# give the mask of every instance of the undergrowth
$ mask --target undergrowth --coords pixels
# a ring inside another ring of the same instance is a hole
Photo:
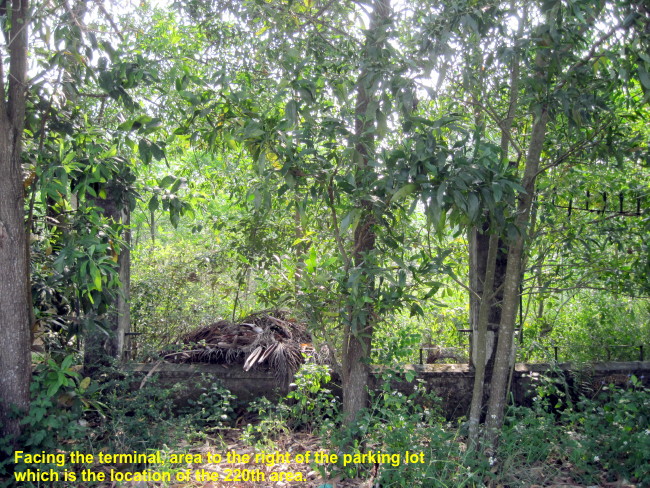
[[[96,382],[82,376],[73,365],[75,358],[69,356],[59,362],[47,360],[35,370],[30,411],[21,419],[22,433],[16,445],[26,453],[68,451],[77,450],[85,453],[148,451],[182,452],[198,441],[219,445],[223,432],[239,432],[240,441],[259,451],[277,451],[276,441],[299,431],[319,440],[319,448],[342,454],[380,453],[400,456],[400,462],[358,464],[312,465],[324,475],[360,480],[373,476],[382,488],[417,487],[425,488],[498,486],[525,487],[535,484],[544,485],[560,478],[590,486],[626,480],[640,487],[650,487],[650,467],[647,456],[650,451],[650,392],[632,375],[626,388],[604,385],[595,393],[571,399],[564,379],[539,377],[532,407],[512,406],[508,409],[497,452],[490,457],[466,449],[466,433],[461,422],[455,424],[443,420],[439,402],[412,373],[386,370],[371,394],[369,407],[361,412],[352,426],[344,427],[341,421],[340,403],[330,388],[331,374],[326,366],[308,364],[299,371],[287,397],[273,401],[263,398],[249,404],[245,412],[235,410],[235,397],[219,383],[203,381],[199,395],[180,408],[176,403],[176,388],[162,388],[153,376],[149,378],[108,369]],[[12,449],[7,439],[0,439],[0,486],[11,486],[12,472],[26,470],[27,466],[13,463]],[[423,454],[423,462],[404,463],[405,453]],[[50,466],[60,471],[71,466]]]

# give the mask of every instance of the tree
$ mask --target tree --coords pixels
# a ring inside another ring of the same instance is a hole
[[[517,178],[515,198],[506,197],[500,188],[480,188],[492,195],[493,202],[480,207],[485,219],[474,224],[481,232],[472,231],[470,292],[472,296],[473,354],[477,371],[470,425],[471,436],[476,440],[484,400],[482,392],[488,391],[487,442],[494,446],[500,429],[514,354],[513,338],[522,284],[539,214],[540,179],[545,189],[551,187],[546,178],[547,171],[555,176],[559,165],[604,164],[614,157],[609,141],[625,111],[617,101],[622,89],[647,92],[648,79],[643,56],[633,54],[643,41],[647,14],[635,4],[626,5],[620,11],[606,3],[565,4],[553,1],[536,4],[512,2],[475,4],[461,1],[421,13],[423,28],[418,41],[424,56],[439,72],[438,89],[429,91],[441,97],[443,105],[464,113],[466,120],[473,116],[472,139],[466,138],[458,144],[473,144],[476,156],[493,149],[479,141],[499,141],[498,160],[492,163],[492,168],[509,166],[508,173]],[[508,208],[501,218],[493,210],[494,201],[507,202]],[[639,83],[630,81],[629,73],[637,71]],[[480,384],[485,378],[491,381],[486,391]],[[490,321],[496,330],[492,334],[486,328]],[[483,360],[492,357],[485,372]],[[460,197],[455,204],[462,208],[465,204]],[[620,77],[615,65],[622,65]]]
[[[375,276],[371,269],[376,266],[374,255],[376,238],[375,227],[376,223],[372,200],[363,196],[359,206],[360,218],[355,230],[352,257],[350,264],[357,268],[349,271],[358,275],[358,280],[352,292],[354,299],[344,327],[342,356],[343,410],[347,423],[352,423],[360,410],[366,407],[368,401],[369,369],[368,363],[372,346],[373,329],[376,321],[375,310],[376,293]],[[381,53],[390,20],[390,0],[377,0],[374,5],[361,64],[363,68],[357,82],[357,97],[355,111],[355,151],[353,159],[356,163],[356,178],[358,185],[370,187],[369,183],[376,177],[372,164],[376,158],[375,149],[375,116],[368,111],[372,101],[376,104],[377,78],[381,77],[382,65],[381,56],[373,53]]]
[[[534,50],[533,69],[528,93],[534,97],[531,126],[521,184],[525,191],[518,196],[516,219],[517,236],[509,241],[508,262],[506,269],[498,344],[486,422],[486,441],[494,447],[502,426],[508,383],[510,375],[514,333],[521,284],[526,262],[526,250],[529,246],[536,217],[533,201],[538,193],[537,180],[544,171],[566,162],[566,153],[556,154],[545,146],[559,136],[557,132],[567,122],[578,127],[573,133],[573,144],[591,148],[607,147],[606,140],[600,135],[614,124],[610,115],[619,109],[612,99],[612,94],[621,89],[621,84],[608,77],[603,79],[593,65],[602,56],[618,57],[621,53],[615,44],[609,42],[638,15],[633,11],[625,13],[626,17],[608,22],[608,27],[604,32],[595,27],[597,20],[605,15],[604,5],[594,8],[585,5],[588,17],[566,17],[561,3],[542,5],[544,21],[536,30],[542,36]],[[594,96],[587,102],[583,97],[567,104],[567,95],[575,90],[590,91]],[[583,161],[596,161],[604,156],[611,157],[611,153],[596,150],[596,158],[584,150],[579,152]],[[575,48],[590,39],[591,49],[584,54]],[[557,101],[570,108],[563,114],[553,108]],[[546,165],[541,164],[546,158]]]
[[[31,299],[28,251],[24,220],[24,191],[22,166],[23,136],[26,102],[27,45],[29,22],[29,4],[27,0],[2,1],[0,13],[6,20],[3,24],[4,46],[9,55],[9,66],[5,77],[5,56],[0,64],[0,272],[3,276],[0,280],[0,369],[3,373],[0,377],[0,415],[1,433],[15,438],[20,432],[19,419],[10,415],[13,408],[23,412],[29,407],[29,390],[31,370],[30,340],[30,319]]]

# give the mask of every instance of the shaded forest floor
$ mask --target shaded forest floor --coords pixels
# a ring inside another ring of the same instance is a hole
[[[346,479],[332,464],[325,470],[322,465],[299,463],[293,461],[271,465],[253,462],[255,454],[261,451],[241,439],[247,436],[244,429],[233,428],[223,431],[219,440],[207,439],[199,444],[178,446],[184,453],[201,454],[205,460],[208,452],[215,453],[233,451],[240,455],[251,455],[251,462],[218,463],[189,463],[182,469],[191,469],[194,473],[201,470],[218,474],[221,480],[227,479],[236,470],[257,474],[258,480],[253,481],[196,481],[167,484],[139,482],[113,483],[104,484],[102,488],[143,488],[148,487],[191,488],[257,488],[261,487],[350,488],[370,488],[405,487],[410,485],[393,482],[385,484],[379,481],[382,469],[380,465],[357,465],[357,476]],[[581,483],[575,480],[575,466],[560,459],[550,459],[530,464],[523,463],[516,467],[511,466],[508,471],[497,465],[492,467],[490,476],[462,485],[467,487],[482,486],[490,488],[524,487],[534,488],[635,488],[649,485],[632,483],[624,479],[619,479],[614,473],[603,471],[597,483]],[[278,436],[272,441],[274,445],[263,451],[272,452],[291,453],[291,457],[308,452],[325,451],[323,439],[317,435],[306,432],[289,432]],[[303,481],[271,481],[272,473],[301,473]],[[420,480],[423,487],[456,486],[441,479]],[[102,466],[97,469],[109,472],[112,467]],[[464,450],[463,441],[458,439],[460,452]]]
[[[21,484],[27,488],[41,486],[91,488],[236,488],[301,486],[311,488],[445,488],[449,487],[532,488],[632,488],[650,487],[650,391],[633,375],[626,389],[612,385],[576,401],[564,397],[565,387],[552,378],[541,381],[532,407],[509,406],[497,450],[493,457],[468,450],[466,424],[444,420],[441,400],[419,383],[411,396],[393,390],[391,373],[387,372],[382,387],[372,392],[369,407],[360,412],[354,426],[343,428],[338,400],[326,386],[330,379],[327,367],[313,364],[303,367],[294,377],[294,387],[286,397],[273,401],[261,398],[243,405],[237,403],[234,395],[217,382],[203,386],[201,394],[182,408],[174,403],[174,388],[160,387],[153,376],[147,381],[124,371],[105,377],[101,383],[75,377],[72,370],[66,374],[75,380],[55,390],[47,384],[58,377],[46,369],[34,378],[32,407],[21,423],[24,427],[17,445],[26,453],[54,453],[66,458],[56,465],[44,465],[32,460],[15,461],[11,447],[0,440],[0,461],[0,488],[12,487],[15,474],[37,469],[78,474],[75,482]],[[381,452],[387,459],[316,460],[316,454],[360,455]],[[137,459],[102,460],[100,454],[130,454],[136,452],[161,457],[146,460],[147,464],[131,464]],[[72,451],[96,456],[83,464],[69,457]],[[88,483],[79,473],[107,473],[105,478]],[[131,475],[147,471],[168,476],[168,481],[154,482],[162,478]],[[266,463],[256,454],[285,454]],[[406,461],[408,452],[419,459]],[[310,451],[311,459],[298,459]],[[196,478],[197,471],[208,477]],[[55,367],[48,362],[43,368]]]

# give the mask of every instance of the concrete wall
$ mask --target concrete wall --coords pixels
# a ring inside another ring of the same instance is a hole
[[[253,369],[248,371],[243,370],[242,365],[192,364],[164,363],[132,363],[125,366],[125,370],[147,374],[155,375],[159,385],[170,387],[175,384],[186,385],[187,389],[186,397],[191,398],[199,395],[198,386],[218,380],[236,396],[240,402],[246,403],[262,396],[273,400],[288,393],[288,385],[283,385],[278,382],[273,372],[266,370]]]
[[[650,361],[614,362],[586,364],[559,363],[555,365],[517,363],[512,375],[511,390],[516,405],[530,405],[542,376],[553,378],[564,376],[569,387],[569,392],[576,398],[582,393],[588,396],[595,394],[606,385],[613,384],[622,387],[628,387],[630,376],[634,375],[642,381],[644,385],[650,387]],[[425,382],[428,391],[434,391],[442,400],[443,411],[446,418],[452,419],[467,415],[471,401],[474,373],[467,364],[435,364],[431,365],[407,365],[403,369],[415,371],[417,377]],[[395,389],[406,394],[413,392],[413,384],[403,381],[392,382]]]
[[[574,365],[570,363],[562,363],[552,366],[548,364],[516,364],[513,374],[511,391],[517,404],[530,404],[536,387],[542,376],[558,377],[564,375],[573,394],[595,394],[604,386],[611,384],[623,387],[629,385],[629,376],[634,375],[650,388],[650,361],[614,362]],[[245,403],[261,396],[274,399],[287,393],[287,385],[280,385],[272,371],[262,370],[243,371],[241,365],[188,364],[155,363],[151,364],[132,364],[127,366],[128,370],[149,374],[153,368],[161,385],[186,384],[188,397],[194,396],[197,391],[196,387],[203,381],[220,380],[240,401]],[[431,364],[427,365],[404,365],[403,372],[411,371],[425,384],[428,391],[433,391],[441,398],[444,415],[450,419],[466,415],[469,409],[474,376],[468,364]],[[404,379],[398,378],[391,381],[392,388],[407,395],[413,392],[415,381],[410,383]],[[376,366],[372,388],[378,388],[382,382],[382,368]],[[332,388],[335,392],[339,389],[335,384]]]

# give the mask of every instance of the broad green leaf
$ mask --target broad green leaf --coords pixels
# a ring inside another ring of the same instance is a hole
[[[139,152],[140,157],[144,164],[149,164],[152,160],[151,143],[145,139],[140,139],[138,146]]]
[[[150,200],[148,204],[148,208],[150,212],[155,212],[159,207],[159,202],[158,198],[155,194]]]
[[[102,279],[100,270],[97,267],[94,261],[89,261],[88,270],[90,274],[93,281],[94,288],[98,291],[102,291]]]
[[[417,185],[413,183],[408,183],[403,186],[394,193],[391,201],[398,201],[412,193],[417,189]]]
[[[297,117],[298,109],[298,103],[294,100],[290,100],[285,107],[285,115],[287,119],[292,125],[296,125],[298,121],[298,115]]]

